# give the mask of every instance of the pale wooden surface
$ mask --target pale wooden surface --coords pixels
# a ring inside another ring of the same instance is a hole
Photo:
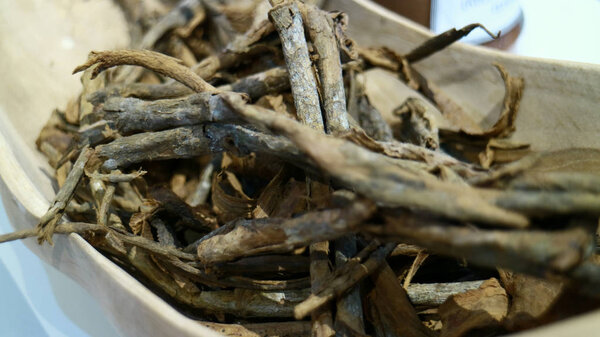
[[[1,191],[8,216],[16,229],[32,227],[45,211],[53,194],[50,170],[44,159],[35,149],[34,140],[53,108],[65,106],[67,100],[79,90],[78,78],[70,75],[72,69],[85,60],[88,51],[126,46],[127,42],[125,20],[110,0],[21,0],[0,2],[0,161]],[[596,65],[529,59],[464,45],[458,44],[416,66],[470,112],[482,124],[490,123],[498,113],[503,95],[503,85],[491,64],[496,61],[505,65],[511,74],[526,77],[526,86],[515,139],[531,143],[536,150],[588,146],[600,148],[598,105],[600,97],[600,67]],[[95,296],[117,327],[127,336],[214,336],[218,335],[180,314],[129,275],[106,259],[77,235],[57,238],[55,247],[37,246],[32,239],[26,244],[43,259],[74,279]],[[401,52],[406,51],[427,37],[427,32],[365,0],[329,0],[328,6],[349,13],[351,20],[350,34],[362,44],[391,46]],[[579,335],[600,329],[600,313],[592,313],[577,319],[560,323],[549,333],[545,330],[527,332],[528,336],[560,336]],[[382,95],[396,95],[388,87],[370,83]]]
[[[0,1],[0,173],[1,178],[0,189],[7,214],[15,229],[32,228],[46,210],[54,193],[51,180],[52,173],[45,160],[36,150],[34,141],[53,108],[65,106],[68,99],[80,91],[79,76],[71,75],[73,68],[86,60],[89,51],[123,47],[128,45],[127,28],[119,8],[110,0],[83,1],[79,0],[20,0],[16,1]],[[34,240],[25,240],[26,245],[41,258],[78,282],[97,299],[109,318],[124,336],[218,336],[218,334],[183,316],[124,271],[104,257],[78,235],[56,236],[54,247],[38,246]]]
[[[597,104],[600,97],[600,65],[540,59],[518,56],[489,49],[459,43],[416,64],[416,68],[440,87],[482,125],[491,125],[499,113],[504,90],[503,84],[491,63],[498,62],[505,66],[511,75],[525,77],[525,89],[517,122],[517,130],[513,139],[531,144],[535,150],[561,149],[575,147],[589,147],[600,148],[600,139],[597,135],[600,128],[600,109]],[[350,15],[349,33],[361,45],[374,47],[386,45],[400,52],[407,52],[430,35],[428,31],[366,0],[328,1],[328,8],[342,10]],[[385,95],[395,95],[386,86],[376,86]]]

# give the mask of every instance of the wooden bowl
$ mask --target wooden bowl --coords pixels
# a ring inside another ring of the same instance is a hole
[[[52,170],[35,147],[34,141],[53,108],[64,108],[69,98],[77,94],[80,88],[78,76],[71,76],[72,68],[86,60],[89,51],[126,47],[129,41],[124,16],[110,0],[81,1],[20,0],[0,2],[0,73],[2,77],[0,84],[0,188],[7,214],[16,230],[34,227],[55,193]],[[600,98],[600,66],[596,65],[526,58],[463,44],[457,44],[415,66],[470,112],[476,120],[484,123],[500,111],[499,105],[503,96],[503,85],[491,64],[497,62],[503,64],[511,74],[525,77],[526,85],[514,139],[532,144],[533,150],[548,150],[575,147],[600,147],[598,105]],[[128,274],[107,259],[76,234],[56,237],[54,247],[40,246],[33,240],[25,240],[25,244],[42,259],[74,279],[93,295],[121,333],[126,336],[219,336],[215,332],[182,315]],[[428,31],[366,0],[329,0],[326,8],[342,10],[350,15],[350,35],[362,45],[371,46],[386,45],[404,53],[431,35]],[[600,327],[600,312],[593,312],[580,317],[524,333],[531,336],[593,335]],[[377,99],[391,106],[398,95],[381,83],[368,83],[370,92],[379,94]]]

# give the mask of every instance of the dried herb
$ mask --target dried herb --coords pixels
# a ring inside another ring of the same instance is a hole
[[[133,49],[95,52],[75,72],[83,71],[81,94],[70,102],[65,111],[55,110],[35,143],[54,169],[59,191],[37,228],[1,235],[0,242],[34,237],[52,243],[52,235],[77,233],[187,315],[224,334],[239,336],[437,336],[494,335],[531,328],[600,306],[600,266],[596,252],[600,194],[599,151],[590,149],[570,149],[548,153],[532,153],[533,145],[514,142],[510,137],[516,128],[521,98],[526,95],[524,79],[496,64],[506,90],[496,122],[489,129],[477,123],[467,111],[411,65],[439,51],[481,25],[474,24],[433,37],[404,55],[387,47],[363,49],[345,34],[349,18],[343,13],[322,11],[314,1],[218,1],[162,1],[155,11],[144,2],[120,0],[121,6],[130,20]],[[383,93],[373,92],[367,79],[378,70],[406,93],[389,108],[380,109]],[[571,305],[582,299],[581,308]]]

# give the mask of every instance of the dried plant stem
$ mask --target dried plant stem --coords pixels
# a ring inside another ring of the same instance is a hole
[[[225,150],[242,155],[254,152],[272,155],[300,167],[310,169],[310,165],[306,159],[290,141],[284,138],[253,130],[238,125],[220,124],[202,124],[198,125],[181,127],[157,132],[142,133],[117,139],[107,144],[96,146],[98,156],[109,159],[102,165],[106,169],[111,170],[137,163],[144,161],[160,160],[178,158],[188,158],[208,154],[221,152]]]
[[[230,84],[218,87],[219,90],[226,91],[231,91],[245,93],[249,96],[251,100],[256,100],[264,95],[273,94],[278,94],[286,91],[290,89],[290,81],[288,73],[285,67],[275,67],[268,70],[244,77]]]
[[[246,275],[250,276],[269,275],[286,275],[309,274],[309,269],[310,261],[308,257],[300,255],[264,255],[244,258],[235,261],[216,265],[212,268],[217,275]]]
[[[296,290],[280,292],[268,292],[244,289],[209,291],[201,291],[197,288],[181,287],[175,282],[171,276],[159,269],[155,262],[143,250],[139,250],[134,247],[129,251],[128,256],[130,263],[154,284],[171,297],[180,303],[212,313],[220,314],[227,313],[240,317],[291,317],[293,313],[293,305],[307,296],[307,290]]]
[[[324,305],[335,298],[345,293],[363,279],[377,270],[385,261],[385,259],[395,246],[394,244],[388,244],[374,251],[367,260],[361,263],[358,258],[349,260],[343,267],[335,271],[331,278],[324,282],[323,287],[316,293],[311,294],[308,298],[294,308],[294,315],[297,319],[301,319],[313,311]]]
[[[302,122],[317,130],[324,130],[324,126],[320,106],[315,75],[312,68],[304,33],[302,17],[297,5],[294,1],[286,1],[276,4],[277,1],[270,1],[274,7],[269,11],[269,18],[273,23],[280,37],[284,56],[287,68],[290,78],[291,88],[297,115]]]
[[[54,230],[54,234],[63,234],[80,233],[93,232],[104,233],[107,229],[100,226],[96,224],[76,222],[66,222],[57,225]],[[0,243],[8,242],[32,237],[36,237],[38,235],[38,231],[36,228],[32,228],[9,233],[0,235]]]
[[[38,234],[38,241],[40,244],[47,240],[51,244],[53,244],[52,237],[56,226],[63,214],[67,206],[74,195],[75,190],[84,174],[84,168],[94,151],[86,146],[81,150],[80,154],[68,175],[64,184],[57,194],[48,210],[41,218],[37,226]]]
[[[454,28],[448,30],[427,40],[404,56],[408,62],[412,63],[417,62],[432,55],[433,54],[445,48],[468,34],[473,30],[478,27],[484,30],[491,38],[497,39],[500,35],[500,31],[495,35],[484,26],[478,23],[474,23],[466,26],[458,30]]]
[[[74,73],[87,69],[95,65],[91,78],[95,78],[101,72],[109,68],[120,65],[132,65],[141,66],[154,71],[160,74],[173,78],[196,92],[207,92],[216,93],[220,91],[205,81],[190,69],[183,65],[180,60],[155,52],[144,50],[117,50],[113,51],[91,52],[87,62],[75,68]]]
[[[346,102],[340,57],[340,53],[337,41],[333,31],[333,22],[327,13],[316,7],[311,5],[305,5],[306,13],[306,23],[307,29],[318,57],[316,61],[320,82],[323,107],[325,115],[325,128],[327,133],[334,134],[340,133],[348,130],[349,126],[346,108]]]
[[[493,268],[500,267],[534,275],[563,274],[579,264],[587,258],[591,252],[592,238],[589,231],[581,227],[574,227],[570,229],[549,232],[536,230],[515,230],[511,231],[485,230],[453,226],[449,224],[420,217],[396,214],[389,218],[386,225],[361,227],[364,231],[379,238],[415,244],[425,248],[429,251],[461,258],[465,258],[475,264]]]
[[[432,332],[424,326],[421,322],[409,300],[405,291],[400,284],[393,271],[385,261],[381,268],[370,276],[374,284],[374,289],[370,291],[367,297],[370,309],[370,317],[376,332],[375,336],[393,336],[428,337],[433,336]]]
[[[479,288],[483,282],[483,280],[471,281],[460,282],[442,283],[410,284],[406,289],[409,298],[413,305],[432,306],[438,306],[445,302],[450,296]]]
[[[402,285],[404,289],[408,288],[412,280],[412,279],[420,267],[427,258],[430,255],[423,251],[420,251],[415,258],[404,280],[403,285]]]
[[[147,100],[156,100],[174,98],[188,95],[194,92],[191,89],[179,83],[161,84],[132,83],[130,84],[118,84],[96,91],[88,96],[88,100],[95,105],[101,104],[111,97],[116,96],[125,98],[132,97]],[[289,77],[285,67],[275,67],[270,69],[247,76],[232,83],[220,86],[216,89],[223,91],[231,91],[245,93],[254,101],[261,97],[268,94],[276,94],[289,90],[290,86]]]
[[[101,180],[105,182],[114,183],[126,182],[130,182],[142,176],[148,172],[141,170],[139,170],[131,173],[125,174],[117,170],[115,170],[107,174],[101,174],[96,171],[89,175],[88,176],[92,179],[97,179]]]
[[[269,218],[249,220],[236,220],[230,231],[215,235],[201,242],[197,249],[198,257],[203,263],[208,264],[231,261],[241,257],[267,253],[283,253],[312,243],[336,238],[352,230],[361,222],[371,215],[375,209],[373,204],[368,203],[356,202],[343,209],[334,209],[308,213],[292,219]]]
[[[109,208],[114,196],[116,188],[114,184],[110,183],[106,188],[99,207],[97,214],[97,220],[99,225],[104,226],[108,226],[109,212]]]
[[[473,221],[519,228],[528,226],[529,220],[520,214],[508,211],[484,201],[475,189],[460,187],[454,184],[441,182],[437,180],[420,176],[387,162],[387,158],[346,141],[322,135],[286,117],[278,115],[271,111],[246,104],[236,97],[228,96],[225,98],[235,110],[253,123],[274,129],[288,137],[324,171],[347,186],[374,200],[393,207],[414,207],[463,221]]]
[[[146,250],[154,254],[166,257],[174,257],[191,261],[198,259],[194,254],[188,254],[176,249],[164,246],[146,238],[124,234],[110,229],[105,226],[90,223],[74,222],[65,222],[56,226],[55,233],[62,234],[67,234],[76,233],[84,235],[90,233],[110,234],[123,242]],[[29,229],[6,234],[0,236],[0,243],[33,237],[37,235],[37,229]]]
[[[329,256],[329,241],[322,241],[310,245],[310,260],[311,292],[316,293],[320,288],[324,286],[323,283],[331,274]],[[335,335],[335,331],[333,327],[333,319],[331,310],[327,307],[324,307],[312,312],[311,320],[312,322],[311,330],[313,336],[320,337],[331,337]]]
[[[209,93],[199,93],[181,98],[149,101],[133,98],[112,97],[106,100],[101,109],[105,119],[111,122],[114,128],[124,135],[144,131],[157,131],[182,126],[198,124],[204,122],[234,120],[236,116],[223,102],[220,97]]]
[[[356,286],[345,295],[339,298],[336,303],[335,331],[343,331],[349,328],[360,333],[364,333],[363,309],[360,291],[360,287]],[[357,254],[356,237],[353,233],[334,240],[335,253],[335,263],[337,268],[341,268],[346,262]]]

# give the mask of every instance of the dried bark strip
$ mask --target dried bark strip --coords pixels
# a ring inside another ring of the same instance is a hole
[[[438,181],[432,178],[426,178],[389,163],[387,158],[346,141],[322,135],[290,119],[268,110],[246,104],[237,97],[225,96],[235,110],[253,123],[273,129],[287,136],[325,172],[351,188],[374,200],[391,207],[410,207],[430,211],[453,219],[519,228],[527,226],[529,222],[524,216],[500,208],[484,201],[476,190]]]
[[[160,160],[176,158],[187,158],[210,153],[209,140],[204,136],[202,126],[196,127],[182,127],[159,132],[142,133],[117,139],[110,143],[96,147],[96,152],[99,157],[108,159],[104,162],[103,167],[111,170],[148,160]]]
[[[320,80],[323,109],[325,113],[325,128],[328,134],[336,134],[347,130],[349,126],[347,117],[345,91],[340,58],[340,53],[333,29],[333,22],[328,14],[315,6],[305,5],[306,17],[305,23],[311,40],[318,56],[316,63]]]
[[[240,219],[235,221],[230,231],[213,236],[201,242],[198,247],[197,252],[200,261],[206,264],[212,264],[234,260],[241,257],[267,253],[279,253],[288,252],[296,248],[305,246],[311,243],[332,239],[356,229],[356,226],[372,214],[376,208],[372,204],[359,201],[344,209],[334,209],[307,213],[302,216],[291,219],[268,218],[249,220]]]
[[[132,248],[128,254],[129,262],[153,283],[168,295],[182,304],[211,313],[219,314],[228,313],[240,317],[278,317],[282,318],[293,317],[293,305],[307,296],[307,290],[296,290],[280,292],[268,292],[244,289],[209,291],[202,291],[195,287],[181,287],[174,280],[172,276],[161,270],[145,251]],[[192,284],[188,280],[185,284]]]
[[[592,242],[592,236],[588,231],[580,227],[574,227],[570,229],[549,232],[536,230],[518,230],[508,231],[475,229],[463,227],[458,227],[442,222],[411,215],[402,215],[397,214],[388,218],[385,226],[378,226],[360,227],[367,233],[386,240],[400,241],[421,246],[429,251],[460,258],[465,258],[475,264],[493,268],[500,267],[533,275],[543,276],[549,273],[564,274],[585,260],[591,252]]]
[[[349,328],[356,332],[364,334],[363,308],[360,291],[360,287],[356,286],[344,296],[337,300],[336,305],[335,330],[343,332]],[[335,252],[334,250],[336,267],[339,268],[345,264],[350,259],[357,254],[356,236],[353,234],[348,234],[334,241]]]
[[[99,207],[97,214],[97,220],[99,225],[104,226],[108,226],[109,212],[109,208],[114,196],[116,188],[114,184],[109,184],[106,188]]]
[[[233,83],[219,87],[217,88],[223,91],[231,91],[245,93],[254,101],[263,96],[271,94],[278,94],[286,91],[290,89],[290,80],[287,70],[283,67],[275,67],[268,70],[251,75],[240,79]]]
[[[141,66],[154,71],[160,74],[173,78],[196,92],[207,92],[216,93],[220,91],[208,83],[188,68],[183,65],[180,60],[155,52],[144,50],[118,50],[114,51],[91,52],[87,62],[75,68],[73,74],[97,65],[92,72],[91,79],[95,78],[98,74],[109,68],[120,65],[134,65]]]
[[[365,261],[361,263],[358,258],[352,259],[343,267],[335,271],[331,278],[324,282],[322,288],[317,292],[312,294],[305,300],[294,308],[294,318],[301,319],[310,313],[326,304],[335,298],[344,294],[361,280],[378,270],[385,261],[388,254],[392,251],[395,246],[394,244],[388,244],[379,248]]]
[[[480,288],[459,294],[453,296],[440,306],[439,313],[443,324],[440,337],[458,337],[467,335],[471,330],[477,330],[484,335],[495,334],[500,328],[501,323],[507,315],[508,305],[508,298],[506,292],[495,278],[484,281]]]
[[[131,173],[125,173],[127,174],[122,173],[118,170],[114,170],[108,174],[102,174],[96,171],[87,176],[91,179],[96,179],[111,183],[130,182],[142,176],[147,173],[147,171],[141,170],[136,171]]]
[[[174,98],[188,95],[194,92],[191,89],[179,83],[159,84],[135,83],[129,84],[118,84],[112,85],[88,95],[88,99],[92,104],[97,105],[106,101],[109,97],[118,96],[126,98],[131,97],[147,100],[154,100]],[[236,81],[230,84],[220,86],[216,89],[223,91],[230,91],[246,93],[253,101],[267,94],[277,94],[289,90],[290,86],[289,77],[287,71],[284,67],[276,67],[247,76]]]
[[[180,126],[193,125],[205,122],[234,120],[236,116],[222,100],[219,96],[208,93],[198,93],[182,98],[149,101],[133,98],[110,97],[102,106],[101,111],[105,119],[113,123],[114,128],[124,135],[142,131],[157,131]]]
[[[212,267],[216,275],[234,275],[259,276],[271,275],[288,276],[303,274],[308,274],[310,262],[309,258],[301,255],[264,255],[242,258],[236,261],[216,265]]]
[[[86,146],[81,151],[71,170],[68,175],[64,184],[55,197],[46,213],[41,217],[37,226],[38,234],[38,243],[42,243],[47,240],[51,245],[53,244],[52,237],[56,226],[63,214],[69,202],[73,197],[76,189],[84,174],[84,167],[94,152],[93,150]]]
[[[309,246],[310,260],[311,293],[316,293],[320,288],[324,286],[324,282],[331,274],[329,256],[329,241],[315,242]],[[335,335],[336,331],[334,330],[332,309],[326,306],[325,306],[312,312],[311,317],[311,335],[317,337],[331,337]]]
[[[288,72],[290,77],[291,89],[298,118],[304,123],[317,130],[324,130],[324,125],[321,113],[316,81],[315,75],[312,68],[304,33],[302,16],[296,3],[292,1],[284,1],[278,4],[271,0],[271,4],[274,6],[269,12],[269,18],[273,23],[280,37],[284,56]]]
[[[409,63],[414,63],[428,57],[437,52],[442,50],[451,44],[457,41],[468,34],[473,30],[478,27],[484,30],[488,35],[494,39],[497,39],[500,35],[500,31],[495,35],[484,26],[478,23],[474,23],[466,26],[458,30],[454,28],[450,29],[427,40],[417,47],[412,50],[404,56]]]
[[[409,298],[413,305],[430,306],[438,306],[445,302],[450,296],[479,288],[484,281],[466,281],[464,282],[436,283],[422,283],[424,284],[414,283],[410,284],[406,290]]]
[[[393,271],[387,263],[384,263],[382,267],[370,276],[374,284],[374,288],[367,294],[370,310],[370,317],[373,323],[375,330],[375,336],[402,337],[400,336],[415,337],[430,337],[434,334],[422,324],[413,307],[408,299],[406,292],[400,284]]]
[[[237,125],[221,124],[203,124],[199,125],[182,127],[163,131],[143,133],[120,138],[110,143],[97,146],[96,151],[99,156],[107,159],[102,166],[106,169],[111,170],[146,161],[180,158],[188,158],[207,154],[223,152],[225,150],[241,155],[245,155],[254,152],[274,155],[280,159],[306,169],[311,169],[311,164],[307,160],[291,142],[285,138],[256,131]]]

